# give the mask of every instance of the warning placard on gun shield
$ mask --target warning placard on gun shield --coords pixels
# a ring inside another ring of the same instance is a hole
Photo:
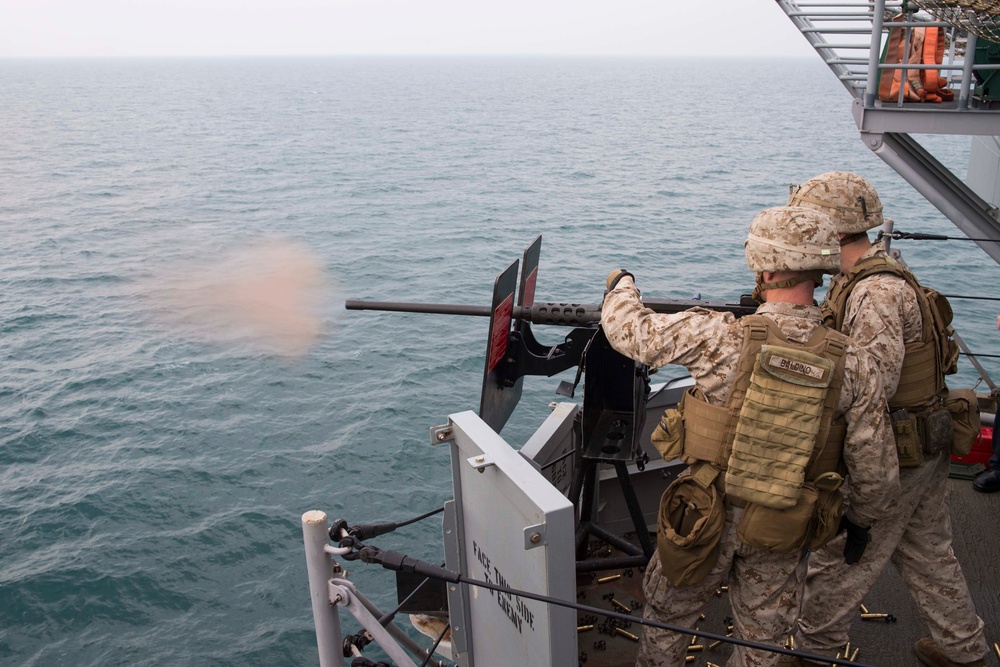
[[[494,311],[489,354],[488,372],[492,372],[496,366],[503,358],[506,353],[508,337],[511,323],[513,302],[513,293],[511,293],[498,305]]]

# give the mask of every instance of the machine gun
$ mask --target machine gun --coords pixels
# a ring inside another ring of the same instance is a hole
[[[520,399],[524,375],[552,376],[573,367],[580,368],[575,383],[562,383],[556,393],[571,397],[584,369],[590,373],[590,384],[596,384],[594,355],[625,358],[612,350],[600,330],[601,304],[593,304],[534,301],[542,237],[538,236],[524,252],[521,275],[518,281],[519,260],[515,260],[495,280],[491,306],[373,301],[350,299],[345,302],[345,309],[489,317],[490,322],[479,416],[496,431],[500,432]],[[657,313],[676,313],[696,307],[732,313],[737,317],[754,313],[758,304],[745,294],[738,302],[645,298],[643,304]],[[545,346],[538,342],[531,330],[531,324],[573,327],[561,344]],[[608,385],[606,393],[620,394],[621,384],[615,381],[619,373],[611,373],[602,377]],[[615,405],[609,395],[601,403]],[[624,365],[640,366],[629,360]],[[587,403],[585,383],[584,408]],[[640,375],[629,371],[626,375]]]
[[[490,317],[479,413],[481,419],[499,434],[521,398],[524,375],[552,376],[575,366],[579,370],[573,383],[561,382],[556,393],[572,397],[581,377],[585,375],[578,462],[574,469],[571,499],[582,502],[578,548],[586,535],[591,510],[589,503],[598,463],[613,464],[619,477],[646,559],[654,550],[643,523],[641,512],[631,488],[625,463],[633,459],[641,472],[647,460],[640,441],[649,389],[649,368],[614,351],[600,327],[601,304],[535,302],[535,294],[542,237],[538,236],[525,251],[518,280],[519,260],[512,262],[495,280],[491,307],[446,304],[412,303],[347,300],[346,309]],[[758,304],[746,295],[737,304],[703,300],[644,299],[644,305],[658,313],[677,313],[697,306],[741,316],[754,313]],[[544,347],[533,335],[531,324],[574,327],[560,344]]]

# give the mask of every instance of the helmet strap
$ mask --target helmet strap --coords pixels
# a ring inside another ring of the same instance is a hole
[[[824,273],[822,270],[798,271],[795,276],[784,280],[769,282],[764,281],[762,273],[755,273],[756,280],[755,288],[751,296],[759,302],[763,302],[762,295],[765,290],[788,288],[807,281],[812,281],[816,287],[822,285]]]
[[[847,246],[863,238],[868,240],[868,236],[866,231],[862,231],[851,234],[847,234],[843,236],[840,241],[840,246],[843,247]]]

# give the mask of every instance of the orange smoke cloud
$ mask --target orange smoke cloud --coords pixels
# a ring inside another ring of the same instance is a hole
[[[151,291],[158,317],[175,334],[202,342],[225,344],[246,342],[266,353],[295,357],[306,353],[320,337],[323,327],[320,311],[326,286],[322,264],[317,256],[306,248],[286,240],[271,239],[231,251],[222,257],[192,261],[158,281]]]

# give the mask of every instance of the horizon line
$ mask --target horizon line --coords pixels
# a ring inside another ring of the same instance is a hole
[[[74,55],[64,54],[0,55],[0,60],[92,60],[107,59],[223,59],[278,58],[582,58],[598,59],[602,58],[631,59],[685,59],[716,60],[738,58],[743,60],[782,59],[808,59],[816,56],[792,54],[640,54],[535,53],[339,53],[335,54],[96,54]]]

